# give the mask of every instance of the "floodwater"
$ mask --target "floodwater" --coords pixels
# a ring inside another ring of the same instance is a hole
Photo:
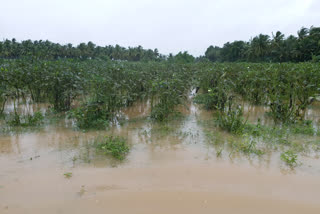
[[[183,116],[166,124],[155,124],[147,119],[150,109],[149,103],[138,103],[124,111],[126,122],[121,122],[104,131],[86,131],[74,129],[72,121],[64,118],[54,121],[47,121],[43,127],[7,134],[0,135],[0,213],[40,213],[133,213],[137,214],[164,213],[304,213],[320,213],[320,168],[319,151],[299,156],[301,163],[294,170],[288,169],[280,159],[280,151],[270,151],[261,157],[232,153],[225,143],[238,138],[216,128],[213,124],[212,112],[208,112],[191,103],[188,105],[188,109],[181,109]],[[105,156],[97,155],[90,145],[96,136],[112,135],[125,137],[131,145],[131,150],[125,161],[119,162]],[[264,114],[265,107],[245,106],[244,110],[250,122],[256,123],[258,117],[264,125],[272,123]],[[316,107],[309,109],[306,116],[318,121],[320,111]],[[41,110],[45,112],[47,105],[28,106],[27,111]],[[319,142],[319,137],[311,136],[307,140]],[[68,179],[63,175],[68,172],[72,173],[72,177]],[[221,156],[217,157],[217,149],[222,149]],[[12,106],[8,105],[5,111],[12,111]],[[301,135],[301,140],[305,140]]]

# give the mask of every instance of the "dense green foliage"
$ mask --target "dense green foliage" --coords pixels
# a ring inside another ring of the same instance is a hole
[[[0,41],[0,59],[10,59],[29,58],[46,60],[69,59],[82,59],[80,60],[92,59],[134,61],[134,62],[141,61],[145,62],[156,61],[165,61],[179,63],[189,63],[202,61],[223,62],[300,62],[310,61],[320,62],[320,27],[314,27],[306,28],[302,27],[297,33],[297,36],[291,35],[287,37],[282,33],[278,31],[270,37],[269,35],[261,34],[254,37],[249,41],[236,41],[224,43],[223,47],[213,46],[208,47],[203,56],[200,56],[196,58],[185,51],[175,55],[171,54],[168,55],[160,54],[158,49],[144,49],[142,46],[125,48],[118,45],[99,46],[90,41],[87,43],[81,43],[75,46],[71,43],[64,45],[43,40],[35,41],[27,40],[19,42],[15,39]]]
[[[287,123],[293,123],[304,118],[306,109],[316,98],[320,93],[319,88],[320,72],[320,68],[318,64],[308,63],[292,64],[288,63],[278,64],[237,63],[238,64],[226,63],[224,64],[213,64],[212,66],[204,67],[198,72],[199,84],[202,92],[196,100],[199,103],[203,103],[207,109],[217,109],[223,112],[228,112],[231,106],[240,99],[249,101],[254,105],[258,104],[267,105],[269,108],[269,115],[273,118],[276,123],[280,122]]]
[[[268,142],[276,138],[277,145],[283,146],[282,151],[289,149],[295,151],[283,153],[280,158],[290,166],[295,166],[297,161],[297,155],[303,148],[295,142],[289,142],[281,133],[288,129],[287,134],[317,135],[320,131],[313,127],[312,121],[306,120],[305,114],[308,108],[315,100],[319,99],[320,89],[320,64],[311,62],[297,63],[214,63],[205,61],[194,63],[180,61],[174,62],[132,62],[95,59],[91,60],[66,59],[52,60],[35,60],[31,58],[23,59],[1,59],[0,64],[0,104],[1,124],[7,124],[10,130],[14,126],[35,126],[41,124],[44,118],[42,112],[24,112],[20,110],[24,107],[34,103],[49,103],[51,111],[63,115],[67,113],[76,126],[82,129],[104,129],[119,122],[125,109],[137,102],[142,102],[148,106],[150,122],[159,121],[167,121],[187,103],[191,100],[190,91],[197,91],[193,100],[205,108],[214,112],[216,116],[213,123],[221,129],[233,134],[237,134],[240,140],[230,141],[231,151],[238,151],[247,155],[261,155],[265,152],[259,144],[259,137]],[[107,137],[95,142],[97,150],[121,160],[125,158],[129,148],[126,141],[119,138]],[[243,102],[249,103],[253,106],[260,105],[267,107],[267,116],[273,119],[277,126],[271,127],[263,127],[258,120],[258,125],[249,124],[243,114]],[[11,108],[3,109],[6,104]],[[222,149],[216,154],[221,156]]]
[[[193,65],[184,64],[154,63],[156,62],[144,63],[114,62],[99,60],[92,60],[82,61],[65,59],[56,61],[40,60],[35,61],[18,59],[19,60],[4,60],[0,66],[1,94],[1,106],[3,106],[7,100],[13,101],[15,114],[18,115],[17,109],[21,101],[37,103],[47,102],[51,105],[55,112],[63,112],[70,111],[69,115],[74,118],[77,125],[81,128],[102,128],[106,126],[111,122],[115,122],[121,115],[121,110],[126,107],[131,105],[138,100],[150,100],[152,109],[151,113],[151,117],[159,121],[163,121],[172,113],[174,113],[177,106],[183,104],[192,85],[193,71]]]
[[[15,112],[15,113],[8,115],[6,119],[8,125],[11,126],[20,126],[24,127],[31,126],[39,126],[44,118],[41,112],[34,112],[31,116],[31,114],[24,115],[20,115]]]
[[[243,114],[242,110],[240,106],[236,106],[238,107],[231,108],[225,111],[218,111],[217,114],[218,117],[217,118],[218,126],[227,131],[233,133],[238,134],[242,134],[245,128],[246,124],[247,121],[243,119]]]
[[[147,63],[117,62],[98,60],[90,60],[82,61],[65,59],[57,61],[20,59],[16,60],[2,60],[0,67],[0,89],[1,113],[6,100],[13,100],[15,117],[19,117],[17,110],[20,101],[37,103],[42,102],[48,102],[56,112],[62,112],[69,111],[71,116],[80,128],[102,128],[115,121],[121,116],[121,110],[139,100],[149,101],[151,106],[151,118],[161,122],[176,111],[177,107],[184,104],[191,89],[198,87],[200,91],[194,100],[208,108],[221,111],[220,116],[237,116],[233,119],[240,118],[240,114],[233,112],[235,107],[240,99],[249,101],[253,104],[267,105],[269,109],[269,114],[275,122],[292,123],[304,119],[304,115],[307,108],[319,95],[320,68],[319,64],[311,63],[289,64],[291,63],[275,64],[241,63],[183,63],[151,62]]]
[[[320,60],[320,27],[312,27],[309,29],[303,27],[298,32],[297,37],[292,35],[285,37],[285,35],[279,31],[272,35],[272,36],[261,34],[252,38],[249,42],[241,41],[228,42],[223,45],[223,47],[211,46],[207,48],[205,55],[210,61],[217,62],[234,62],[238,61],[257,62],[301,62],[313,60],[319,62]]]
[[[133,61],[135,62],[140,61],[146,62],[153,61],[164,61],[185,63],[190,62],[194,62],[195,58],[186,52],[180,52],[175,56],[171,54],[168,57],[159,53],[158,49],[144,49],[142,46],[125,48],[118,45],[113,46],[109,45],[104,47],[95,45],[93,42],[84,43],[74,46],[72,44],[62,45],[58,43],[54,43],[47,40],[45,41],[40,40],[38,41],[27,40],[18,42],[14,38],[11,40],[7,39],[1,42],[0,43],[0,59],[12,59],[27,58],[47,60],[68,59],[78,59],[82,60],[91,59],[112,60]]]
[[[144,49],[141,46],[125,48],[118,45],[113,46],[109,45],[104,47],[98,46],[91,42],[85,43],[81,43],[75,47],[71,44],[63,45],[56,43],[51,42],[47,40],[45,41],[41,40],[37,41],[26,40],[21,42],[17,42],[16,39],[9,40],[7,39],[0,43],[0,58],[14,59],[21,58],[29,57],[39,59],[45,59],[49,60],[65,58],[82,59],[98,59],[96,58],[105,59],[121,60],[136,61],[158,61],[163,59],[164,55],[159,54],[158,50]]]

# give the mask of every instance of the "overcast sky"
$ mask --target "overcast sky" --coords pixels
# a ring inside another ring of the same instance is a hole
[[[247,40],[260,33],[270,34],[279,30],[287,35],[292,34],[296,35],[297,30],[303,26],[308,27],[312,25],[320,27],[320,0],[49,0],[0,0],[0,39],[10,39],[15,38],[20,41],[28,39],[35,40],[48,40],[64,44],[69,43],[76,44],[91,41],[98,45],[113,45],[118,44],[125,47],[141,45],[145,48],[158,48],[160,52],[165,54],[174,53],[185,50],[197,56],[203,55],[207,47],[211,45],[222,46],[225,42],[237,40]]]

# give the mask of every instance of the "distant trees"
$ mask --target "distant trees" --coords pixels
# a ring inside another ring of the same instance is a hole
[[[259,35],[253,38],[250,43],[249,48],[249,52],[248,57],[250,61],[268,61],[268,60],[270,56],[271,43],[270,38],[268,35],[259,34]]]
[[[191,63],[195,61],[195,58],[186,51],[182,52],[180,52],[176,55],[173,57],[173,61],[175,62],[182,63]]]
[[[164,60],[166,56],[159,54],[159,50],[143,49],[142,46],[125,48],[118,45],[113,46],[109,45],[104,47],[95,45],[94,43],[90,41],[87,43],[81,43],[75,47],[70,43],[66,45],[61,45],[57,43],[53,43],[47,40],[45,41],[40,40],[38,41],[25,40],[20,43],[13,38],[12,40],[8,40],[0,41],[0,58],[5,58],[14,59],[24,57],[32,57],[40,59],[47,59],[51,60],[63,58],[90,59],[100,58],[103,59],[124,60],[131,61],[157,61]]]
[[[296,62],[309,61],[313,59],[320,61],[320,27],[311,27],[310,29],[303,27],[297,32],[297,37],[292,35],[291,35],[286,38],[284,34],[278,31],[270,37],[269,35],[260,34],[251,39],[249,42],[242,41],[226,42],[222,48],[215,46],[209,46],[205,53],[205,57],[211,61],[216,62],[232,62],[239,61],[262,62],[289,62],[287,61]]]
[[[271,58],[276,59],[277,59],[281,62],[285,61],[285,57],[286,53],[285,48],[285,39],[284,41],[285,35],[283,34],[279,31],[277,31],[275,35],[273,34],[272,33],[273,38],[270,45],[270,50]]]
[[[314,61],[320,61],[320,27],[312,27],[308,28],[303,27],[297,32],[297,36],[289,35],[287,38],[282,32],[278,31],[270,37],[269,35],[261,34],[254,37],[249,41],[239,41],[227,42],[221,47],[211,45],[206,50],[204,55],[196,58],[187,52],[180,52],[176,55],[170,54],[166,56],[159,53],[158,49],[145,49],[141,46],[125,48],[119,45],[111,46],[98,46],[91,41],[74,46],[70,43],[65,45],[42,40],[34,41],[28,40],[17,42],[16,39],[0,41],[0,58],[13,59],[24,57],[30,57],[38,59],[44,59],[53,60],[63,58],[86,59],[104,59],[134,61],[159,61],[166,60],[170,62],[187,63],[208,61],[217,62],[236,62],[240,61],[255,62],[300,62],[313,60]]]
[[[221,48],[217,46],[211,46],[208,48],[207,49],[205,53],[205,57],[209,59],[211,61],[216,62],[214,61],[218,61],[222,58],[220,56]]]
[[[241,60],[245,60],[246,53],[248,50],[248,46],[246,42],[242,41],[235,41],[231,43],[229,43],[229,42],[225,44],[224,45],[221,51],[221,56],[220,54],[221,60],[222,61],[226,61],[233,62]]]

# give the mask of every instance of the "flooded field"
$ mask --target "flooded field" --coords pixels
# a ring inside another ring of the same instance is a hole
[[[207,111],[190,102],[187,108],[181,108],[182,115],[165,123],[154,123],[148,117],[150,113],[150,102],[136,104],[123,111],[123,119],[104,130],[82,130],[74,127],[73,121],[63,116],[58,119],[46,119],[42,127],[4,130],[0,137],[0,213],[94,213],[98,212],[115,213],[269,213],[320,213],[320,162],[319,155],[320,138],[317,134],[307,135],[286,133],[275,138],[288,142],[300,149],[297,167],[288,167],[280,158],[281,150],[289,144],[272,143],[273,137],[238,136],[220,130],[215,124],[212,111]],[[120,136],[128,140],[130,152],[123,162],[96,152],[92,145],[94,138],[107,135]],[[258,120],[262,126],[272,127],[274,122],[265,114],[268,108],[261,106],[250,106],[244,102],[244,116],[250,124],[256,125]],[[313,120],[313,127],[317,132],[320,116],[320,107],[314,104],[306,113],[306,117]],[[45,113],[48,105],[28,105],[18,110],[22,112],[40,110]],[[247,141],[255,146],[253,152],[248,152],[241,147],[234,147],[240,142],[246,145]],[[7,104],[5,111],[9,112],[13,110],[13,105]]]

